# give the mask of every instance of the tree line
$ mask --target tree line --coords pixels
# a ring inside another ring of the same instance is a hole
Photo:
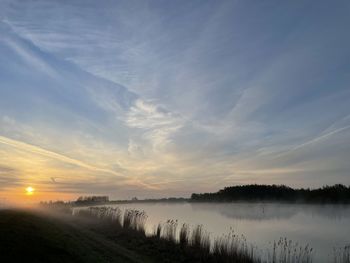
[[[265,201],[275,201],[298,202],[325,203],[350,203],[350,187],[341,184],[337,184],[332,186],[324,186],[321,188],[314,189],[306,188],[294,189],[285,185],[264,185],[252,184],[250,185],[242,185],[226,187],[214,193],[193,193],[191,196],[191,201]]]

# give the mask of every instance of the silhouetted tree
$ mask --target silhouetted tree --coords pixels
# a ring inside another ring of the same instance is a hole
[[[309,189],[296,189],[283,185],[261,185],[254,184],[250,185],[243,185],[227,187],[224,188],[215,193],[200,193],[202,194],[193,193],[191,197],[191,201],[270,201],[305,202],[328,203],[350,203],[350,187],[347,187],[341,184],[337,184],[333,186],[325,186],[321,188],[311,190]]]

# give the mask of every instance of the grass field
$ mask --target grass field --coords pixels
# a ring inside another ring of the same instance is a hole
[[[100,235],[85,228],[81,228],[78,224],[43,215],[41,213],[16,210],[0,210],[0,262],[58,262],[56,263],[68,262],[153,262],[145,257],[138,256],[135,251],[131,251]]]

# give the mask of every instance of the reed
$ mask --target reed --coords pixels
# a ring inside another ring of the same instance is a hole
[[[145,227],[146,219],[147,221],[147,216],[145,212],[143,211],[136,210],[132,209],[127,209],[124,211],[123,222],[123,227],[125,228],[134,230],[144,234],[146,233]]]
[[[189,242],[191,246],[197,249],[199,249],[206,255],[210,253],[210,237],[209,233],[205,230],[204,231],[203,225],[196,225],[192,231],[190,238],[190,242]]]
[[[156,225],[154,229],[154,233],[153,235],[159,239],[161,238],[162,226],[161,222],[160,224],[159,222],[157,226]]]
[[[177,220],[167,220],[165,224],[163,225],[162,230],[162,238],[168,241],[172,241],[172,242],[176,243],[177,238],[176,237],[178,222]]]
[[[215,263],[220,262],[227,263],[237,262],[254,263],[311,263],[312,259],[313,249],[308,246],[302,246],[285,238],[281,238],[272,244],[272,249],[263,257],[256,247],[248,244],[245,236],[236,234],[231,227],[229,233],[216,238],[211,243],[210,234],[203,227],[203,225],[198,225],[192,228],[187,224],[182,224],[178,232],[178,220],[168,220],[162,224],[160,223],[154,227],[153,234],[146,236],[145,225],[147,218],[146,212],[132,209],[125,209],[124,214],[120,208],[102,207],[90,207],[92,208],[78,210],[75,215],[99,219],[108,222],[108,226],[114,226],[114,230],[123,229],[127,231],[128,235],[140,237],[140,232],[146,242],[156,242],[157,246],[167,247],[166,251],[170,254],[173,253],[181,253],[186,257],[202,262],[211,262]],[[338,251],[334,257],[334,263],[349,263],[350,245]],[[172,252],[168,250],[175,249]]]
[[[275,263],[279,262],[286,263],[311,263],[312,261],[312,257],[313,249],[308,246],[310,245],[302,246],[297,243],[298,242],[294,243],[286,238],[280,238],[278,241],[273,243],[273,246],[272,253],[273,254],[269,253],[268,254],[267,262]]]
[[[111,223],[117,227],[121,227],[125,229],[129,229],[137,231],[144,234],[146,234],[145,225],[147,218],[146,212],[142,211],[130,209],[126,209],[123,214],[121,209],[117,207],[89,207],[91,208],[77,210],[74,214],[75,216],[95,218]]]
[[[260,262],[260,258],[255,255],[255,248],[251,245],[249,246],[246,239],[243,235],[240,236],[234,233],[233,229],[231,228],[229,233],[220,237],[219,237],[214,240],[213,249],[212,253],[217,260],[221,262],[233,262],[236,260],[239,262]]]
[[[185,224],[182,224],[179,234],[179,242],[182,247],[187,246],[188,246],[189,242],[189,239],[190,229],[188,224],[184,223]]]
[[[346,246],[341,248],[335,249],[333,251],[333,263],[350,263],[350,245],[348,245]]]

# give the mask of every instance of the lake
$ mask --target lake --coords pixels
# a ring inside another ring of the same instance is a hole
[[[273,242],[285,237],[304,246],[308,244],[314,249],[313,258],[315,262],[330,262],[333,257],[333,249],[341,247],[350,244],[350,205],[324,205],[302,204],[264,203],[128,203],[115,205],[123,209],[128,208],[133,209],[144,210],[148,216],[146,228],[149,233],[153,232],[154,226],[169,219],[177,219],[180,225],[183,223],[188,223],[192,226],[202,224],[207,231],[209,231],[212,238],[228,233],[232,227],[237,235],[243,234],[249,243],[257,246],[262,254],[266,254],[267,249],[271,250]]]

